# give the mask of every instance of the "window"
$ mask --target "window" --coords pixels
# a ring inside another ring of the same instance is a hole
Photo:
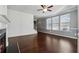
[[[51,18],[47,18],[49,19],[46,19],[46,22],[47,24],[46,23],[47,27],[46,25],[47,30],[51,30]]]
[[[65,15],[61,15],[60,18],[60,30],[65,31],[69,31],[70,29],[70,14],[63,14]]]
[[[71,13],[67,14],[57,16],[50,18],[49,18],[46,20],[47,24],[46,23],[47,27],[47,30],[55,30],[66,31],[70,31],[70,14]]]
[[[53,17],[52,20],[52,30],[59,30],[59,16],[55,16],[57,17]]]

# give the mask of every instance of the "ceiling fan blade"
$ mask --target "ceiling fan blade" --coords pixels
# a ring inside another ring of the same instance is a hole
[[[42,8],[44,8],[44,5],[41,5]]]
[[[40,11],[44,9],[39,9],[36,11]]]
[[[53,10],[47,9],[47,11],[51,11]]]
[[[47,7],[50,8],[54,6],[52,5],[50,6]]]

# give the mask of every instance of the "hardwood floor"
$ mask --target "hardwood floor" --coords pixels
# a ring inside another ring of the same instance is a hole
[[[39,33],[36,35],[30,35],[17,37],[11,38],[9,38],[9,46],[7,52],[11,53],[15,52],[14,53],[22,52],[20,53],[76,53],[77,51],[77,40],[76,39],[72,39],[63,37],[55,36],[56,35],[51,35],[43,33]]]

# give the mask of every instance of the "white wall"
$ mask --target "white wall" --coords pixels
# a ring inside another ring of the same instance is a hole
[[[0,22],[4,24],[8,23],[8,22],[2,15],[8,16],[7,15],[7,5],[0,5]]]
[[[79,51],[79,34],[78,36],[78,53]],[[79,30],[79,16],[78,18],[78,28]],[[78,7],[78,17],[79,15],[79,5]],[[78,31],[78,32],[79,32],[79,31]]]
[[[78,14],[77,16],[78,10],[71,12],[70,19],[71,17],[71,28],[77,28],[78,22],[77,24]]]
[[[8,37],[11,37],[25,35],[33,34],[37,33],[33,28],[33,15],[31,14],[29,14],[17,11],[9,9],[8,10],[8,17],[11,22],[8,24],[7,33],[8,31]]]
[[[7,15],[7,5],[0,5],[0,15]]]

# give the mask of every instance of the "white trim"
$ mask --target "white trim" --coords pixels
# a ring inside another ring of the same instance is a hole
[[[17,45],[19,53],[21,52],[19,46],[18,42],[17,40]]]
[[[79,39],[77,37],[73,37],[62,35],[57,34],[53,33],[50,33],[39,31],[40,32],[48,34],[60,36],[70,38],[75,39]]]

